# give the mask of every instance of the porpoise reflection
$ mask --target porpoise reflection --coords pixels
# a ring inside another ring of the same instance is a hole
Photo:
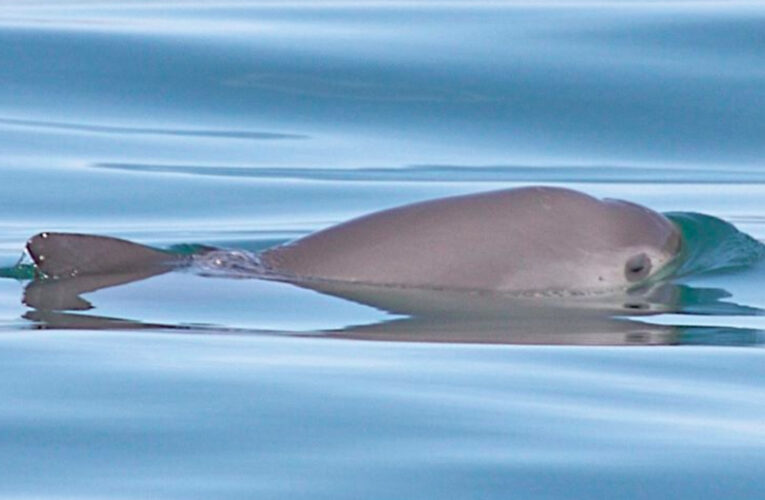
[[[280,334],[380,341],[513,344],[618,345],[646,345],[698,343],[747,345],[761,343],[762,333],[744,329],[647,324],[639,318],[663,312],[678,311],[707,314],[743,315],[762,314],[759,310],[724,301],[728,295],[724,290],[696,288],[670,283],[658,284],[621,293],[593,296],[531,298],[492,292],[475,292],[386,287],[368,285],[312,282],[311,290],[380,309],[403,317],[371,324],[354,325],[307,334],[295,332],[276,332],[253,329],[241,330],[212,327],[149,323],[129,319],[94,315],[88,312],[94,306],[79,295],[147,278],[147,274],[138,271],[131,273],[96,275],[54,280],[46,279],[31,281],[26,288],[23,302],[34,308],[23,316],[40,328],[71,329],[160,329],[183,332]],[[689,340],[689,331],[695,336]]]
[[[528,187],[452,197],[412,204],[367,215],[256,254],[210,248],[188,257],[109,237],[60,233],[42,233],[30,239],[26,247],[42,277],[26,286],[24,302],[34,308],[26,317],[49,327],[158,327],[112,318],[67,313],[93,307],[79,295],[191,266],[201,275],[278,280],[407,317],[391,321],[324,333],[332,337],[453,342],[602,344],[676,343],[678,333],[672,328],[614,317],[652,314],[681,308],[682,288],[659,280],[672,267],[683,245],[679,229],[663,215],[642,206],[619,200],[600,200],[576,191],[551,187]],[[712,302],[722,304],[719,293]]]

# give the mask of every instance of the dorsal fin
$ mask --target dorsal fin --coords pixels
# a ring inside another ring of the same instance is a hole
[[[32,237],[25,247],[40,271],[50,278],[60,278],[89,275],[109,274],[133,271],[138,269],[172,265],[182,263],[183,257],[142,245],[111,237],[69,233],[51,233],[45,232]]]

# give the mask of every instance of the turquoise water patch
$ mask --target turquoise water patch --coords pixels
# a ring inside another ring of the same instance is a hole
[[[751,267],[761,261],[765,255],[765,244],[740,231],[732,224],[718,218],[698,213],[680,213],[676,212],[665,214],[680,228],[684,243],[679,260],[679,266],[674,269],[673,275],[679,277],[715,271],[742,269]]]

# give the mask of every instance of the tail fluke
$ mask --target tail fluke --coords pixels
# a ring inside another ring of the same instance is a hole
[[[27,243],[26,248],[40,272],[51,278],[63,278],[132,272],[143,269],[154,269],[182,264],[186,258],[184,257],[120,239],[109,237],[67,233],[51,233],[45,232],[32,237]]]

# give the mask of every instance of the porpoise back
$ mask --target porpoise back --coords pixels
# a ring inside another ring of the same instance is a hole
[[[370,214],[312,234],[288,244],[265,251],[261,256],[263,264],[274,274],[297,280],[330,280],[394,286],[521,292],[590,291],[620,289],[632,286],[653,275],[675,257],[680,247],[680,232],[666,217],[642,206],[618,200],[601,200],[573,190],[553,187],[526,187],[426,201]]]

